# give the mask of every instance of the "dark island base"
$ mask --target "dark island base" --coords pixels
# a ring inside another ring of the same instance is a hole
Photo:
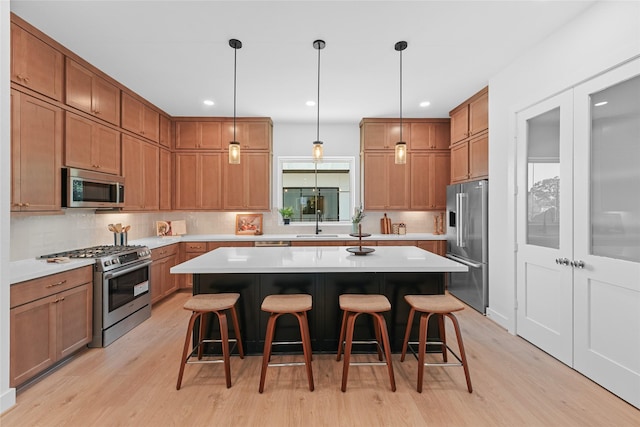
[[[393,309],[385,314],[393,352],[401,352],[409,308],[403,297],[409,294],[444,294],[446,273],[280,273],[276,274],[194,274],[193,294],[232,292],[240,293],[238,312],[245,351],[249,354],[262,354],[268,314],[261,311],[260,307],[265,296],[272,294],[308,293],[313,296],[313,308],[308,314],[313,351],[321,353],[336,353],[342,316],[338,301],[339,295],[346,293],[381,294],[387,296]],[[286,315],[279,318],[276,330],[275,341],[298,341],[300,336],[299,327],[295,317]],[[372,316],[362,315],[357,318],[354,339],[368,339],[374,337]],[[437,321],[434,316],[429,323],[429,337],[438,337]],[[210,315],[208,328],[214,336],[219,336],[218,325]],[[301,351],[301,346],[275,346],[274,351]],[[411,339],[417,341],[419,316],[415,316]],[[354,351],[371,351],[365,347],[359,346]],[[233,337],[233,327],[228,333]]]

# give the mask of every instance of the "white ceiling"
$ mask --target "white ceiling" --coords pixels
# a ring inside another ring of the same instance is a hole
[[[237,116],[270,116],[277,122],[316,122],[317,109],[304,103],[317,97],[317,50],[311,45],[316,38],[326,40],[326,47],[321,54],[320,122],[357,122],[363,117],[397,117],[399,113],[400,54],[393,47],[397,41],[406,40],[409,46],[403,53],[403,117],[447,117],[452,108],[487,84],[490,78],[527,50],[561,27],[591,5],[591,1],[341,1],[60,1],[11,0],[12,11],[172,116],[233,116],[233,50],[228,43],[229,38],[241,39],[243,46],[237,53]],[[217,104],[208,108],[202,103],[210,98]],[[431,101],[429,108],[418,107],[420,101]]]

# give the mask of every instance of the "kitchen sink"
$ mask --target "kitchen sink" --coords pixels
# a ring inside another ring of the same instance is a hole
[[[340,237],[336,234],[300,234],[295,236],[298,238],[333,238]]]

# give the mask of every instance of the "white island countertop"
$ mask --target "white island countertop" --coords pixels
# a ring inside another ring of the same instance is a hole
[[[469,269],[464,265],[416,247],[408,246],[379,246],[374,248],[375,252],[361,256],[354,255],[347,251],[347,246],[334,247],[328,246],[312,247],[237,247],[219,248],[173,267],[169,270],[175,274],[255,273],[286,273],[387,272],[465,272]]]

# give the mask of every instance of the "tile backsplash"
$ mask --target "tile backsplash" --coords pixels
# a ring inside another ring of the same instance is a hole
[[[10,260],[14,261],[36,257],[46,254],[104,244],[109,245],[113,244],[113,234],[106,228],[109,223],[120,223],[131,226],[128,237],[129,241],[156,235],[155,222],[159,220],[185,220],[188,234],[234,234],[236,216],[236,212],[164,212],[142,213],[95,213],[91,210],[73,210],[60,215],[32,216],[17,216],[11,218],[11,235]],[[434,212],[388,212],[393,223],[403,222],[407,225],[407,233],[433,233],[433,220]],[[314,233],[316,224],[295,225],[285,226],[280,223],[280,215],[275,211],[264,212],[263,225],[265,234],[285,234]],[[378,212],[367,212],[362,224],[363,232],[375,234],[380,233],[380,219],[384,213]],[[351,229],[350,225],[336,225],[322,224],[323,233],[349,233]]]

